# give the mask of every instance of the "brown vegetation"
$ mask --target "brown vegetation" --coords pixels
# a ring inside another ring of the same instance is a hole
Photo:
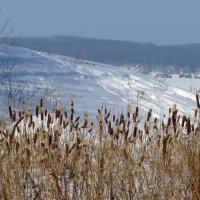
[[[41,99],[33,116],[28,109],[16,112],[9,107],[9,115],[12,121],[12,125],[8,127],[1,125],[0,132],[0,199],[109,199],[200,199],[200,121],[199,98],[197,95],[197,107],[194,118],[191,119],[186,116],[180,117],[175,106],[169,110],[169,117],[166,123],[156,118],[152,119],[152,110],[149,111],[143,125],[142,124],[138,107],[133,111],[129,105],[126,113],[122,113],[117,117],[114,112],[109,111],[106,107],[98,109],[95,123],[89,121],[88,113],[84,113],[82,121],[80,116],[75,116],[74,111],[74,104],[72,100],[70,103],[70,113],[65,112],[60,104],[55,105],[53,112],[49,112],[45,109],[43,99]]]

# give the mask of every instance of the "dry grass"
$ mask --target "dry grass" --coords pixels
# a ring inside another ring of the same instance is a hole
[[[54,108],[53,112],[48,113],[45,109],[43,100],[41,99],[37,107],[33,117],[27,108],[23,111],[16,112],[9,108],[9,112],[12,124],[8,129],[1,125],[0,134],[0,199],[86,199],[90,200],[95,199],[200,199],[200,112],[199,99],[197,95],[197,108],[194,118],[190,120],[187,116],[179,117],[175,106],[169,110],[169,119],[166,123],[157,119],[152,119],[152,110],[149,111],[143,125],[142,126],[138,107],[133,111],[129,105],[126,113],[122,113],[118,116],[108,111],[106,107],[98,110],[95,125],[89,121],[87,112],[85,113],[81,122],[81,117],[74,115],[74,105],[72,101],[70,104],[70,113],[64,112],[61,105],[57,104]]]

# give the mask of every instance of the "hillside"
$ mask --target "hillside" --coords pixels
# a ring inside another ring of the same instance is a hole
[[[156,71],[160,75],[165,77],[169,77],[174,74],[178,74],[181,77],[191,77],[192,75],[199,78],[200,66],[200,44],[173,45],[175,46],[160,46],[150,43],[143,43],[123,41],[110,40],[85,38],[69,36],[51,36],[53,37],[41,38],[1,38],[1,42],[5,42],[11,44],[36,50],[38,50],[61,55],[73,57],[84,58],[92,61],[118,66],[130,66],[136,68],[137,70],[146,74],[149,74]]]
[[[7,66],[5,61],[14,59],[18,60],[14,66],[18,76],[31,82],[36,81],[41,89],[40,92],[35,99],[36,101],[41,96],[47,97],[50,106],[61,98],[64,106],[68,107],[68,102],[73,98],[76,105],[76,113],[84,111],[89,111],[94,117],[100,105],[107,105],[109,109],[119,112],[126,108],[129,103],[134,107],[138,105],[140,107],[146,112],[150,109],[153,109],[153,115],[162,117],[164,113],[167,113],[169,108],[175,103],[177,104],[178,108],[182,113],[189,114],[195,105],[195,98],[194,93],[189,92],[189,86],[181,87],[177,86],[178,80],[180,79],[173,79],[173,86],[163,79],[153,79],[147,76],[136,73],[124,68],[111,66],[57,55],[36,51],[26,49],[7,46],[0,46],[0,59],[1,61],[0,70],[4,70]],[[29,86],[29,90],[34,89]],[[195,86],[197,87],[197,81]]]

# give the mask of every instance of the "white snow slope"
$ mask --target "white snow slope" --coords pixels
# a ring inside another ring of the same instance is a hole
[[[168,112],[169,107],[171,107],[175,102],[179,111],[185,114],[194,114],[190,111],[194,110],[195,104],[195,96],[187,89],[176,86],[176,80],[173,80],[173,86],[170,85],[170,81],[164,82],[161,80],[155,80],[146,76],[135,73],[127,69],[86,61],[82,61],[67,57],[49,54],[21,48],[5,46],[0,46],[0,59],[2,60],[8,58],[19,58],[19,62],[16,63],[16,69],[21,75],[29,80],[35,80],[40,82],[40,85],[43,89],[40,95],[48,95],[52,97],[51,99],[61,98],[64,105],[68,107],[68,103],[71,98],[74,98],[76,112],[88,111],[93,116],[97,113],[97,109],[104,105],[111,109],[114,109],[116,113],[120,112],[124,109],[126,109],[127,104],[131,104],[134,109],[137,104],[143,111],[147,111],[151,108],[153,111],[154,116],[159,117]],[[1,70],[6,66],[1,64],[0,69]],[[200,87],[200,79],[198,83]]]

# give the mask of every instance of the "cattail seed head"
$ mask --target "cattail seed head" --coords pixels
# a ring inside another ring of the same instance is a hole
[[[16,113],[17,112],[13,111],[12,118],[13,122],[16,122]]]
[[[12,118],[12,109],[10,105],[9,107],[9,114],[11,120]]]
[[[196,94],[196,98],[197,108],[200,109],[199,96],[200,95]]]
[[[43,108],[43,98],[41,98],[40,101],[40,108]]]
[[[47,117],[47,113],[48,113],[46,108],[45,111],[45,117]]]
[[[39,113],[39,106],[37,104],[36,109],[36,116],[38,119]]]

